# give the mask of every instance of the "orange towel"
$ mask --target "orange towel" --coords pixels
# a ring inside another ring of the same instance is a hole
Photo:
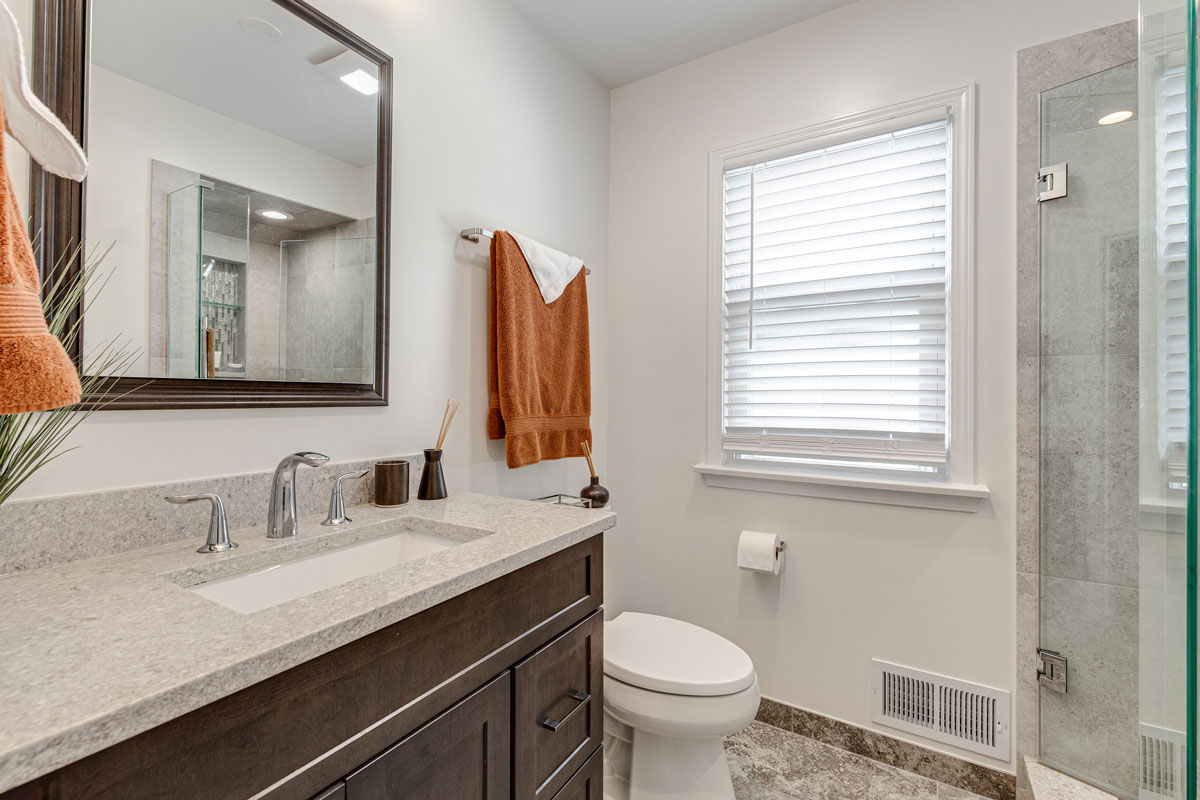
[[[581,456],[582,441],[591,442],[590,415],[590,344],[585,269],[581,269],[558,299],[546,305],[517,242],[506,232],[496,231],[492,242],[489,290],[489,388],[488,437],[506,440],[506,460],[509,468],[518,468],[545,460]]]
[[[4,160],[3,139],[0,135],[0,415],[51,409],[80,402],[81,393],[79,376],[73,363],[58,339],[50,334],[41,306],[39,278],[28,234],[14,195]],[[2,104],[0,104],[0,131],[5,130]]]

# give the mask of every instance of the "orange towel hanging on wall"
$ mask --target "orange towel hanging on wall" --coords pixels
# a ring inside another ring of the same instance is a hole
[[[58,339],[50,333],[41,306],[39,278],[28,234],[14,195],[4,159],[4,141],[0,136],[0,415],[52,409],[80,402],[81,393],[79,376],[73,363]],[[2,103],[0,105],[0,131],[5,129]]]
[[[488,438],[505,440],[507,466],[514,469],[546,460],[580,456],[583,440],[591,444],[590,413],[590,341],[585,272],[583,268],[554,302],[545,303],[519,245],[508,232],[496,231],[492,242],[489,289],[489,389]]]

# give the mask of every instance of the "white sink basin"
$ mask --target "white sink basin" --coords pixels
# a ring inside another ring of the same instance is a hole
[[[426,532],[407,530],[401,532],[291,560],[252,571],[210,581],[191,587],[193,592],[236,611],[248,614],[314,593],[461,545],[464,541]]]

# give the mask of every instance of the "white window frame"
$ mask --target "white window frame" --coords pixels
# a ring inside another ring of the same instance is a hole
[[[712,151],[709,160],[707,444],[706,461],[693,468],[702,475],[707,486],[969,512],[976,510],[989,495],[988,487],[974,484],[974,310],[975,88],[973,84],[955,90],[853,114],[800,129]],[[793,470],[759,469],[724,464],[722,449],[723,357],[724,300],[723,295],[723,183],[726,170],[864,138],[946,117],[951,119],[949,145],[950,170],[949,245],[950,260],[947,303],[947,468],[942,480],[904,480],[828,472],[806,467]]]

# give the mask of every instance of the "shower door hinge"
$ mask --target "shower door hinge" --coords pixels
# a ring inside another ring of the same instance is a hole
[[[1060,693],[1067,693],[1067,659],[1056,652],[1042,649],[1037,649],[1037,672],[1039,685]]]
[[[1038,173],[1038,177],[1036,186],[1037,192],[1036,199],[1038,203],[1067,196],[1068,192],[1068,170],[1066,162],[1041,168]]]

